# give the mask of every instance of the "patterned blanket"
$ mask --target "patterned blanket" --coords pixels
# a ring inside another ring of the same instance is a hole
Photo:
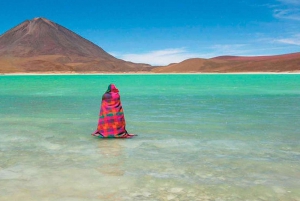
[[[105,138],[129,138],[135,135],[131,134],[128,134],[128,133],[125,128],[126,124],[123,110],[120,98],[119,91],[114,84],[110,84],[107,90],[102,97],[102,101],[100,111],[97,130],[96,130],[92,135]]]

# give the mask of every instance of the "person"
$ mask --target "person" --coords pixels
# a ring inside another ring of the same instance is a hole
[[[129,134],[126,129],[125,126],[126,126],[124,114],[120,98],[119,91],[114,84],[110,84],[107,90],[102,97],[102,99],[99,117],[97,129],[96,130],[92,135],[95,136],[103,138],[130,138],[136,135],[132,134]]]

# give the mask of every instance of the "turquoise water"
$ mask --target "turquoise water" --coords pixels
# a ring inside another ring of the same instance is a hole
[[[284,74],[226,75],[200,75],[86,75],[0,76],[0,200],[28,200],[71,201],[100,200],[109,201],[176,200],[185,201],[208,200],[261,200],[300,201],[300,75]],[[89,135],[96,129],[101,98],[109,83],[114,83],[119,88],[126,119],[128,132],[140,135],[132,139],[122,140],[106,140],[95,138]]]

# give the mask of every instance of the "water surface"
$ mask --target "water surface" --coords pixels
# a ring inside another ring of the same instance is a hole
[[[28,76],[0,76],[0,200],[20,200],[24,201],[57,200],[77,201],[90,200],[134,201],[149,200],[178,200],[182,201],[201,200],[300,200],[300,131],[299,127],[300,117],[300,75],[261,74],[249,75],[198,75],[58,75]],[[119,89],[127,123],[127,130],[140,136],[127,140],[106,140],[95,138],[90,135],[96,129],[101,98],[109,83],[115,83]]]

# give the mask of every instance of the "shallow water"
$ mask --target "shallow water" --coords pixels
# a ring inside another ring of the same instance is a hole
[[[107,201],[176,200],[184,201],[199,200],[300,200],[300,75],[259,74],[261,75],[86,75],[32,76],[0,76],[0,200],[13,200],[32,201],[39,200],[60,201],[103,200]],[[119,88],[126,119],[128,132],[140,135],[132,139],[120,140],[106,140],[95,138],[90,135],[97,126],[101,97],[110,83],[114,83]]]

